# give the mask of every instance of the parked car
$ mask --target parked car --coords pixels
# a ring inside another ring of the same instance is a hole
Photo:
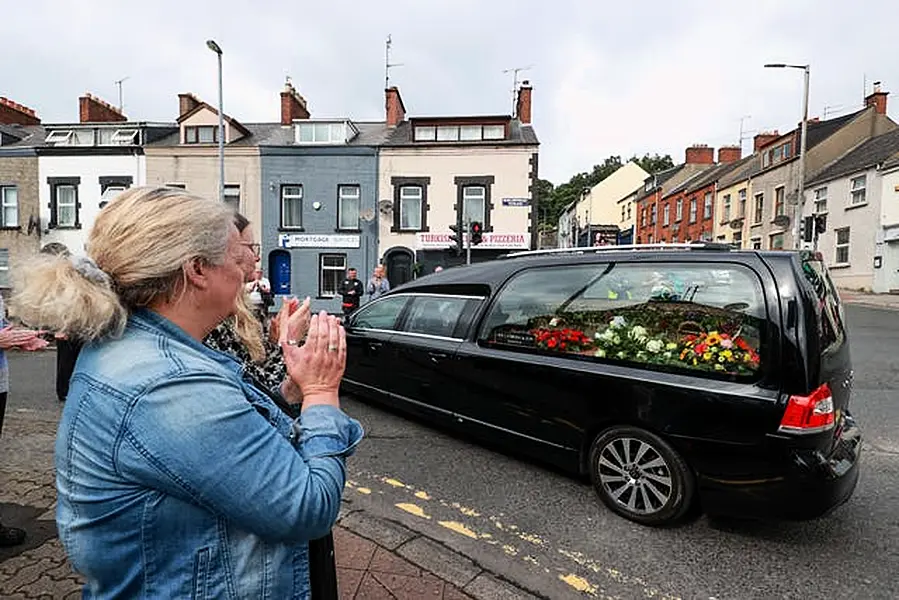
[[[696,501],[707,514],[800,520],[821,517],[850,498],[858,480],[861,434],[849,411],[852,370],[843,309],[820,253],[735,250],[724,244],[696,243],[526,252],[421,277],[360,308],[347,322],[348,354],[345,390],[490,440],[589,477],[603,503],[623,517],[649,526],[677,522]]]

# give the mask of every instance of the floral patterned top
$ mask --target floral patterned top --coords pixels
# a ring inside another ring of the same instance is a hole
[[[280,347],[269,340],[266,332],[263,341],[266,354],[266,358],[261,362],[253,362],[246,348],[237,335],[233,327],[234,319],[227,319],[208,335],[204,341],[207,346],[236,358],[244,367],[245,371],[249,374],[260,384],[271,390],[278,390],[280,385],[286,377],[286,367],[284,363]]]

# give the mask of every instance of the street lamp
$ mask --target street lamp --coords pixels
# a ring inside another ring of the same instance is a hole
[[[792,226],[793,246],[797,250],[800,246],[799,228],[802,217],[805,200],[804,195],[805,160],[806,156],[809,94],[810,72],[810,64],[800,65],[780,63],[770,63],[763,66],[767,68],[790,68],[804,70],[804,83],[800,146],[798,196]]]
[[[225,132],[224,128],[223,95],[222,58],[222,48],[213,40],[207,40],[206,44],[208,48],[217,54],[218,62],[218,106],[219,118],[218,141],[218,153],[220,177],[219,186],[219,193],[220,201],[224,203],[225,199],[224,190],[225,173],[224,160],[224,142]]]

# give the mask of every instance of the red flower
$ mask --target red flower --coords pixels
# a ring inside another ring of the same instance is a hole
[[[546,343],[548,348],[555,348],[557,344],[556,340],[552,338],[550,338]]]
[[[697,354],[704,354],[707,349],[707,346],[703,343],[701,343],[696,345],[694,349]]]

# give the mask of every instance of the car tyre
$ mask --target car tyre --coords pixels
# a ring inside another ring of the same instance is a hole
[[[672,525],[680,521],[691,507],[695,494],[695,480],[692,472],[682,457],[665,440],[651,432],[634,426],[616,426],[601,433],[593,442],[590,452],[590,475],[595,490],[605,505],[614,512],[627,519],[648,526]]]

